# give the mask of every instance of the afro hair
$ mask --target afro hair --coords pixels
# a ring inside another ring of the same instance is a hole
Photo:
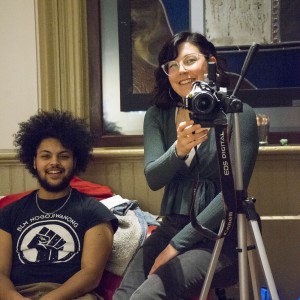
[[[39,111],[37,114],[30,117],[28,121],[19,123],[19,131],[14,136],[14,144],[17,148],[20,161],[25,164],[25,166],[35,178],[37,174],[33,166],[34,156],[35,158],[37,149],[42,141],[47,138],[57,138],[65,148],[71,151],[76,159],[76,163],[75,174],[85,171],[89,161],[91,158],[91,151],[93,147],[93,139],[88,126],[84,119],[74,117],[70,112],[55,110],[51,112],[43,111]]]

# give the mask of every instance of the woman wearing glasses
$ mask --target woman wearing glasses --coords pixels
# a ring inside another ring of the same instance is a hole
[[[156,83],[153,104],[146,113],[144,124],[145,176],[151,189],[156,190],[165,188],[161,206],[161,215],[164,216],[161,226],[153,232],[136,254],[127,269],[120,287],[114,296],[114,300],[137,299],[190,299],[200,294],[215,243],[193,227],[190,220],[190,209],[196,212],[198,223],[214,232],[218,233],[223,215],[223,207],[215,135],[215,128],[205,128],[190,119],[189,110],[182,107],[182,100],[191,92],[193,81],[203,81],[208,71],[208,62],[216,62],[219,86],[228,86],[228,78],[217,55],[214,45],[199,33],[181,32],[172,37],[163,47],[159,55],[159,66],[155,72]],[[243,111],[240,115],[240,128],[244,186],[247,188],[254,166],[258,150],[257,127],[255,113],[248,105],[244,104]],[[233,232],[225,239],[211,286],[219,287],[235,283],[238,277],[237,270],[236,231],[234,227]],[[232,130],[232,115],[228,114],[228,132]],[[193,191],[196,181],[198,181],[194,203],[192,206]],[[230,148],[233,152],[231,140]]]

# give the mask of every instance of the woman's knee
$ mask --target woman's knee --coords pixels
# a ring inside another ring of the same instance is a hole
[[[140,299],[147,300],[151,300],[166,299],[166,295],[163,283],[159,277],[157,275],[153,274],[133,293],[130,299],[131,300],[142,300]]]

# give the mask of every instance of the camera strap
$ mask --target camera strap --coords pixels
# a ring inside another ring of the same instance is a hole
[[[235,191],[233,174],[231,164],[229,152],[229,141],[228,130],[227,126],[215,126],[215,136],[217,152],[219,167],[220,177],[220,181],[222,193],[222,197],[224,208],[224,219],[223,225],[218,234],[205,227],[198,223],[195,213],[194,206],[197,191],[199,184],[199,179],[194,186],[190,214],[192,226],[199,231],[205,236],[210,239],[213,240],[227,236],[231,231],[235,222],[237,211],[236,195]]]
[[[215,134],[216,144],[218,155],[220,176],[220,180],[224,207],[224,225],[221,232],[219,234],[219,238],[227,236],[230,232],[234,224],[236,218],[237,210],[237,205],[233,174],[230,157],[229,150],[229,141],[228,130],[227,126],[223,127],[217,126],[215,129]]]

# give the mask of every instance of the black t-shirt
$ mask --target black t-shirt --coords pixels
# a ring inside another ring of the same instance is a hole
[[[10,277],[15,286],[26,284],[41,282],[48,282],[63,283],[80,270],[84,235],[87,230],[101,223],[107,222],[111,222],[114,232],[118,229],[118,220],[109,209],[95,199],[88,196],[72,188],[72,193],[68,201],[66,197],[53,201],[39,200],[40,210],[37,206],[36,201],[36,191],[9,205],[0,210],[0,228],[11,234],[13,241],[13,260]],[[47,212],[55,212],[46,214],[40,211]]]

